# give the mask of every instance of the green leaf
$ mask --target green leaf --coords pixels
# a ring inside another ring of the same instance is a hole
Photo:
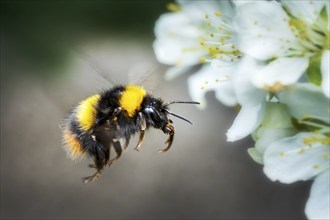
[[[260,164],[263,164],[263,155],[257,151],[257,149],[253,147],[254,148],[248,148],[247,151],[251,157],[254,161]]]
[[[321,54],[318,54],[310,58],[310,64],[308,68],[306,73],[307,73],[308,80],[312,83],[318,86],[320,86],[322,81],[321,70]]]
[[[308,118],[312,118],[321,120],[326,123],[329,124],[330,117],[329,112],[329,100],[322,92],[321,88],[309,83],[302,83],[298,84],[292,85],[278,93],[278,97],[281,103],[286,104],[288,110],[293,117],[299,120]]]
[[[288,111],[286,106],[284,104],[271,102],[267,102],[265,112],[265,114],[261,124],[264,128],[289,128],[293,127],[291,121],[291,116]]]

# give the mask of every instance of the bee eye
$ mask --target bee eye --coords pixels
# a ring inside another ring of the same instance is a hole
[[[150,107],[146,107],[144,110],[144,112],[149,113],[153,113],[154,112],[154,108]]]

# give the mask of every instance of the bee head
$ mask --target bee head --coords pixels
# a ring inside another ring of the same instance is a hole
[[[149,97],[145,97],[145,99],[143,103],[142,104],[142,108],[141,110],[146,119],[146,121],[149,125],[154,127],[157,128],[163,128],[167,125],[169,121],[168,114],[168,109],[161,99],[157,99],[152,97],[147,96]]]
[[[164,130],[167,126],[168,124],[173,122],[169,119],[168,115],[171,115],[181,119],[191,124],[192,124],[190,121],[180,116],[169,111],[169,105],[176,103],[196,104],[200,104],[198,102],[182,101],[173,101],[166,103],[164,103],[161,99],[157,99],[152,97],[146,97],[142,105],[142,111],[146,119],[149,124],[150,125],[156,128],[161,128]]]

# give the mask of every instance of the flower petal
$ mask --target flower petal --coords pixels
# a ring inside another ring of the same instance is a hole
[[[302,120],[300,119],[312,118],[319,119],[325,122],[330,123],[329,109],[329,98],[325,97],[320,88],[312,84],[308,83],[301,83],[299,84],[292,85],[278,93],[278,97],[281,103],[286,104],[287,107],[291,115],[297,119]]]
[[[257,134],[258,138],[255,144],[255,147],[258,151],[259,152],[263,154],[268,147],[274,142],[281,139],[295,135],[297,132],[298,131],[294,128],[260,128],[259,130],[258,128]]]
[[[242,106],[242,107],[239,113],[236,117],[231,127],[227,132],[227,141],[232,142],[239,140],[247,136],[253,132],[259,125],[262,119],[263,114],[264,110],[264,105],[262,102],[262,104],[251,106],[245,105],[247,106]]]
[[[233,106],[237,105],[237,101],[236,96],[234,89],[233,83],[230,79],[229,81],[223,82],[220,86],[215,89],[215,95],[218,100],[225,105],[229,106]]]
[[[291,136],[297,133],[297,131],[294,127],[291,122],[291,116],[288,111],[285,105],[278,103],[267,102],[266,104],[264,116],[260,127],[255,133],[255,142],[256,140],[255,146],[258,151],[263,154],[266,149],[274,142],[280,139]]]
[[[303,142],[311,138],[327,138],[324,136],[306,132],[302,132],[297,135],[279,140],[271,144],[266,150],[264,156],[264,172],[272,181],[278,180],[283,183],[292,183],[301,180],[307,180],[329,169],[329,147],[321,143],[316,141],[307,145]]]
[[[237,73],[233,76],[234,86],[238,102],[242,105],[248,104],[251,105],[255,105],[260,104],[260,103],[265,101],[267,93],[268,92],[266,92],[255,87],[251,82],[251,78],[259,71],[260,67],[254,59],[248,56],[245,56],[239,63],[237,69]]]
[[[234,11],[230,1],[220,1],[222,0],[214,1],[204,1],[178,0],[179,5],[181,6],[183,11],[189,16],[197,22],[199,22],[205,19],[205,14],[211,15],[217,12],[221,12],[223,15],[231,17],[234,15]]]
[[[285,56],[292,43],[296,42],[296,39],[290,29],[288,22],[289,18],[279,3],[275,1],[255,1],[250,3],[241,5],[242,6],[237,7],[237,15],[234,21],[238,34],[239,50],[257,59],[266,60],[276,57]]]
[[[326,1],[298,1],[286,0],[282,0],[281,2],[289,11],[292,15],[311,24],[313,24],[317,19],[320,14],[321,11],[324,6]]]
[[[188,70],[192,68],[192,67],[188,65],[182,66],[178,65],[180,66],[174,66],[168,69],[165,74],[165,79],[167,80],[171,80],[175,78],[180,75],[184,74],[184,73],[188,72]]]
[[[326,50],[328,51],[323,52],[321,64],[322,83],[321,86],[324,94],[329,98],[330,96],[330,60],[330,50]]]
[[[192,24],[188,17],[181,13],[168,13],[161,16],[156,23],[155,30],[156,39],[153,45],[156,57],[162,63],[170,65],[191,65],[199,63],[199,59],[205,54],[207,54],[207,52],[204,48],[200,46],[199,41],[199,37],[202,33],[197,27]]]
[[[236,99],[231,88],[233,86],[226,81],[221,80],[222,75],[214,71],[210,65],[204,65],[198,72],[188,78],[189,92],[193,100],[201,102],[200,103],[199,107],[204,108],[206,107],[206,101],[204,97],[206,92],[210,91],[215,90],[217,98],[224,102],[224,104],[231,105],[236,105]]]
[[[236,7],[242,6],[242,5],[255,1],[253,0],[232,0],[232,1]]]
[[[283,87],[297,82],[298,80],[307,68],[309,62],[308,58],[302,57],[297,57],[289,58],[285,57],[283,58],[279,58],[270,63],[260,70],[252,79],[253,83],[256,87],[275,92],[283,88]]]
[[[329,170],[327,170],[315,178],[314,182],[311,188],[310,196],[306,204],[305,210],[306,216],[307,214],[308,219],[330,219],[329,209],[330,205],[330,195],[329,197],[330,191],[329,187],[330,183],[330,179]]]

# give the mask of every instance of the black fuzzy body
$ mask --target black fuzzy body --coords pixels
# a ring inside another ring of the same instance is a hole
[[[117,153],[116,160],[120,157],[122,150],[128,146],[131,136],[140,133],[140,139],[138,145],[140,145],[144,137],[144,131],[151,127],[158,129],[162,129],[164,133],[169,134],[168,126],[173,122],[167,117],[167,105],[165,105],[161,99],[158,99],[148,94],[144,96],[141,104],[136,110],[133,116],[129,116],[125,110],[121,108],[119,101],[122,94],[125,92],[126,86],[118,86],[108,90],[104,91],[100,94],[100,98],[95,106],[95,122],[92,128],[86,131],[80,125],[76,117],[77,109],[74,109],[69,118],[69,128],[81,145],[83,149],[88,155],[92,157],[95,163],[95,167],[98,171],[98,173],[103,169],[105,165],[112,163],[110,159],[110,150],[112,146]],[[172,143],[173,136],[171,140]]]

